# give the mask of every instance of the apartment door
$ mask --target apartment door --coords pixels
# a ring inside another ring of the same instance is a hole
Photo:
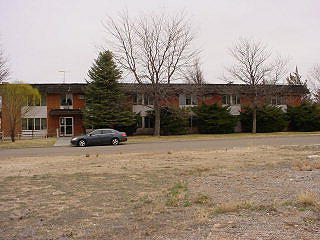
[[[60,117],[60,136],[72,136],[73,134],[73,117]]]

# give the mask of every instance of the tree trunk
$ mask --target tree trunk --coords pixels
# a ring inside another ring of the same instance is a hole
[[[158,101],[159,100],[155,98],[154,103],[154,107],[155,119],[154,130],[154,134],[152,135],[156,136],[160,136],[160,107]]]
[[[14,142],[15,142],[15,129],[11,129],[10,133],[11,141]]]
[[[255,106],[254,106],[253,110],[253,114],[252,129],[252,133],[255,134],[256,132],[256,127],[257,115],[256,117],[257,110]]]

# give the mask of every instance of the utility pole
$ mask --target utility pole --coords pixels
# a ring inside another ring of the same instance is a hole
[[[65,83],[65,73],[68,71],[64,70],[60,70],[57,72],[62,72],[63,74],[63,83]]]

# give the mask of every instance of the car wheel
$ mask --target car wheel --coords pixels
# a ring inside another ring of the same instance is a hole
[[[85,147],[87,144],[85,140],[83,139],[82,139],[78,141],[78,146],[83,147]]]
[[[111,140],[111,144],[114,145],[119,145],[119,139],[118,138],[114,138]]]

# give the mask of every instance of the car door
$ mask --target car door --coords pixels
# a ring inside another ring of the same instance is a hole
[[[112,141],[111,140],[114,136],[114,132],[111,130],[102,130],[102,144],[108,144]]]
[[[87,140],[88,144],[93,145],[95,145],[100,144],[101,137],[100,139],[102,132],[102,130],[96,130],[92,132],[88,135]]]

